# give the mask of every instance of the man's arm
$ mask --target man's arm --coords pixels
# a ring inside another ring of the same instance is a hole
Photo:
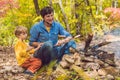
[[[55,46],[59,46],[68,42],[72,39],[72,37],[70,33],[66,31],[60,23],[58,23],[59,31],[59,35],[64,36],[64,39],[60,40],[59,39]]]
[[[30,46],[36,47],[41,43],[37,42],[37,41],[39,33],[38,29],[39,25],[37,24],[36,24],[31,28],[30,33],[30,44],[29,42]]]

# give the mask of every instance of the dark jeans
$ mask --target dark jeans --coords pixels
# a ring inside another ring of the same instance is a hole
[[[45,42],[41,48],[37,51],[36,52],[34,55],[34,57],[39,58],[42,60],[43,65],[46,64],[48,64],[51,60],[56,59],[58,59],[60,61],[64,54],[69,54],[69,48],[71,47],[76,48],[76,45],[74,41],[72,39],[71,41],[61,46],[53,46],[52,43],[48,42]]]

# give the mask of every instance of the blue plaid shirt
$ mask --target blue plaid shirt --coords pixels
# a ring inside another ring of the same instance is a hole
[[[30,31],[30,36],[31,34],[30,39],[30,44],[31,46],[32,42],[44,42],[48,41],[52,42],[53,46],[54,45],[57,43],[58,39],[58,35],[62,35],[67,37],[70,36],[71,36],[63,27],[62,25],[61,27],[61,24],[57,22],[54,21],[52,24],[50,31],[49,33],[46,29],[43,21],[42,21],[38,23],[33,26]]]

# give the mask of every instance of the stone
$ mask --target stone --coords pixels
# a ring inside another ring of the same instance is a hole
[[[67,54],[63,56],[62,61],[66,61],[70,63],[71,64],[75,63],[74,62],[74,58],[73,55],[67,55]]]
[[[105,62],[111,66],[115,66],[115,65],[114,61],[107,59],[105,59]]]
[[[60,64],[61,67],[65,69],[65,68],[69,68],[70,67],[69,63],[65,61],[61,61]]]
[[[77,58],[77,61],[76,59],[74,64],[78,66],[80,66],[82,64],[81,59],[82,58]]]
[[[84,68],[89,69],[94,71],[99,69],[100,67],[101,66],[97,63],[87,63]]]
[[[102,68],[109,74],[113,75],[117,75],[119,72],[119,70],[114,67],[110,66],[109,66],[105,68]]]
[[[2,69],[1,68],[0,73],[4,73],[5,71],[6,70]]]
[[[94,59],[94,62],[99,64],[100,66],[104,66],[104,62],[98,59]]]
[[[90,57],[85,57],[80,59],[83,61],[84,63],[84,61],[87,62],[93,62],[94,60],[94,58]]]
[[[109,74],[106,76],[108,80],[114,80],[114,76],[113,76]]]
[[[96,71],[86,71],[88,72],[84,72],[91,78],[95,78],[95,80],[98,76],[98,72]]]
[[[115,57],[115,64],[119,69],[120,67],[120,59],[116,59]]]
[[[75,63],[74,62],[74,59],[70,58],[67,58],[66,56],[65,60],[71,64]]]
[[[103,69],[99,69],[98,72],[99,75],[102,76],[106,76],[107,74],[107,72]]]
[[[11,71],[12,70],[12,66],[3,66],[3,68],[7,71]]]
[[[74,59],[81,58],[80,54],[78,53],[74,53],[73,57]]]
[[[10,72],[14,73],[18,73],[19,71],[15,69],[11,69],[13,70]]]

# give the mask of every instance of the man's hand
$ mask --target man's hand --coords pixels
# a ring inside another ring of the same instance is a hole
[[[60,46],[66,42],[63,40],[58,40],[58,42],[54,45],[56,46]]]
[[[58,40],[58,41],[55,46],[61,46],[61,45],[66,43],[70,41],[72,38],[73,37],[68,37],[62,40]]]

